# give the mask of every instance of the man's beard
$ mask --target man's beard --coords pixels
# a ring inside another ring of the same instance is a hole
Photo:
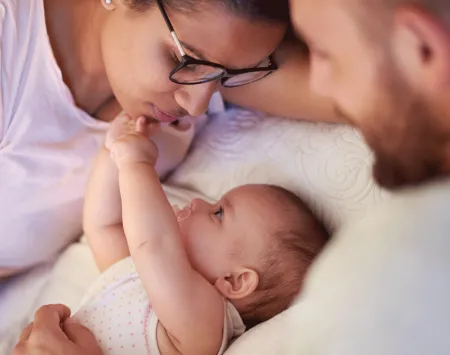
[[[374,131],[362,132],[374,152],[375,158],[373,173],[375,180],[383,187],[391,189],[420,184],[448,174],[449,170],[446,161],[446,147],[449,141],[448,132],[441,131],[438,125],[439,120],[433,116],[424,104],[419,101],[414,101],[402,117],[389,116],[378,121],[381,125]],[[396,125],[394,120],[403,120],[404,124]]]
[[[391,79],[389,84],[385,87],[390,89],[383,92],[383,100],[376,100],[378,104],[376,115],[357,120],[351,119],[362,132],[368,144],[374,152],[375,160],[373,168],[374,178],[379,185],[388,189],[394,189],[423,183],[450,173],[446,151],[450,140],[450,132],[444,130],[439,123],[441,120],[436,113],[428,109],[426,104],[403,85],[398,82],[393,83]],[[343,112],[337,109],[340,114],[344,116]]]

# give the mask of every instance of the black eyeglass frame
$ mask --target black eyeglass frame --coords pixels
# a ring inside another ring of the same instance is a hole
[[[217,80],[221,80],[221,84],[225,87],[227,87],[226,82],[236,76],[249,73],[262,72],[260,73],[267,72],[266,74],[252,81],[240,85],[230,86],[228,87],[237,87],[247,85],[255,82],[267,77],[279,68],[278,67],[272,54],[268,56],[269,66],[265,67],[260,67],[237,69],[229,69],[219,64],[194,58],[186,54],[176,34],[172,24],[160,0],[155,0],[156,3],[165,21],[168,28],[179,51],[181,56],[181,62],[169,73],[169,78],[172,82],[183,85],[197,85],[206,83]],[[173,75],[189,65],[202,65],[220,69],[223,72],[219,75],[196,82],[188,83],[175,80]]]

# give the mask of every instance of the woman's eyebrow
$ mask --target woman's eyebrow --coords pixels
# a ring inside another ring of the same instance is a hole
[[[180,41],[180,43],[183,47],[185,49],[192,53],[199,59],[205,61],[211,61],[207,59],[205,55],[203,55],[201,51],[195,48],[195,47],[188,44],[186,42]],[[264,59],[253,65],[248,66],[244,69],[249,68],[256,68],[267,59],[265,57]],[[230,68],[228,69],[232,69],[234,68]],[[236,68],[239,69],[241,68]]]
[[[192,46],[182,41],[180,41],[181,45],[186,49],[188,50],[196,56],[201,60],[207,61],[207,59],[205,59],[205,56],[199,50]]]

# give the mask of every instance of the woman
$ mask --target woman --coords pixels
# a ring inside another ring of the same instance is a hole
[[[273,113],[301,117],[327,117],[330,111],[319,99],[315,101],[307,94],[301,95],[303,103],[290,96],[289,83],[293,84],[292,77],[305,75],[300,66],[291,64],[296,50],[284,50],[277,58],[284,70],[254,84],[276,69],[272,55],[284,37],[289,19],[287,2],[232,0],[199,1],[189,0],[73,0],[0,0],[0,227],[2,237],[0,249],[0,277],[4,277],[49,259],[81,234],[81,214],[84,189],[91,160],[102,141],[109,122],[122,110],[134,117],[147,116],[168,124],[156,139],[162,156],[159,171],[162,175],[180,162],[192,138],[193,128],[186,130],[179,124],[184,116],[196,117],[204,113],[214,92],[227,86],[223,94],[232,102]],[[275,101],[285,110],[277,112],[272,105]]]

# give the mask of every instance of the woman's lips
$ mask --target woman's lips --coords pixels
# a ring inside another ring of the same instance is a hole
[[[157,120],[161,122],[170,123],[171,123],[177,120],[183,116],[177,115],[173,115],[161,110],[155,105],[153,105],[154,115]]]

